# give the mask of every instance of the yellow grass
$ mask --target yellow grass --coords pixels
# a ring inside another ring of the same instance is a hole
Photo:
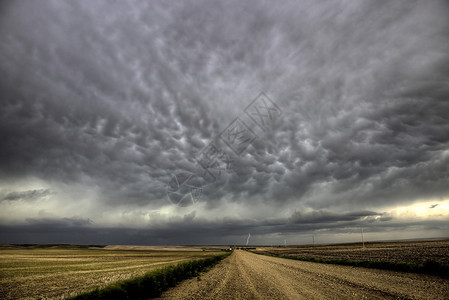
[[[147,271],[184,261],[208,257],[217,254],[217,252],[183,251],[155,251],[135,250],[71,249],[9,249],[0,251],[0,299],[64,299],[95,288],[105,286],[110,283],[119,280],[126,279],[145,274]]]

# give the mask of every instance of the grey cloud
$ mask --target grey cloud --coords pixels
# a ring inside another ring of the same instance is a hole
[[[365,217],[378,216],[383,215],[375,212],[367,211],[353,212],[341,214],[332,213],[331,211],[317,210],[310,213],[295,212],[290,218],[291,222],[296,223],[325,223],[341,221],[353,221],[358,220]]]
[[[192,211],[192,212],[185,215],[184,216],[184,221],[187,222],[192,222],[194,220],[196,213],[196,211]]]
[[[50,228],[58,230],[62,228],[73,227],[85,227],[94,223],[92,220],[79,217],[72,217],[70,218],[32,218],[26,219],[27,223],[32,226],[35,226],[43,228]]]
[[[75,219],[35,219],[29,221],[33,226],[23,225],[16,226],[6,225],[0,225],[2,240],[7,240],[11,243],[71,243],[94,244],[147,244],[152,245],[189,244],[244,244],[248,233],[251,232],[251,236],[255,243],[264,244],[271,244],[277,240],[274,236],[289,237],[290,243],[302,243],[304,237],[313,234],[319,237],[326,234],[335,235],[333,242],[339,242],[338,234],[347,233],[360,233],[361,224],[366,235],[385,232],[410,232],[432,228],[441,232],[448,230],[448,222],[433,220],[418,222],[380,221],[356,222],[350,220],[344,221],[336,220],[325,225],[319,220],[302,224],[289,222],[287,219],[271,221],[261,220],[244,220],[220,219],[215,222],[200,220],[186,222],[181,218],[167,222],[160,222],[148,228],[99,227],[93,226],[91,220]]]
[[[0,201],[11,201],[24,200],[26,201],[38,199],[53,194],[52,190],[46,189],[39,189],[37,190],[30,190],[18,192],[12,192],[8,193],[0,199],[2,200]]]
[[[228,2],[192,0],[174,4],[163,1],[135,1],[112,3],[101,1],[51,1],[37,4],[33,1],[0,3],[0,35],[4,38],[0,48],[0,137],[0,181],[18,181],[32,178],[69,185],[73,183],[99,190],[95,205],[108,208],[121,206],[140,207],[150,204],[155,209],[167,205],[167,184],[174,173],[198,170],[195,160],[199,152],[223,131],[263,89],[283,111],[282,118],[259,136],[242,156],[233,155],[232,172],[224,174],[212,185],[204,187],[202,199],[206,212],[227,204],[245,203],[269,205],[275,211],[287,208],[306,207],[316,210],[310,214],[298,213],[294,218],[298,224],[317,219],[346,222],[361,221],[356,212],[377,211],[376,206],[406,204],[421,199],[439,198],[448,196],[449,103],[447,99],[449,70],[448,5],[445,1],[423,2],[407,1],[383,2],[372,1],[342,2],[288,1],[275,5],[258,1],[232,1]],[[191,216],[187,214],[184,221],[196,223],[199,214]]]

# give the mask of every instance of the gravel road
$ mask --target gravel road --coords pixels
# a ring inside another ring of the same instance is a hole
[[[233,254],[224,260],[210,271],[197,278],[191,279],[164,293],[160,299],[319,299],[449,299],[449,280],[433,276],[369,269],[305,262],[259,255],[236,249]]]

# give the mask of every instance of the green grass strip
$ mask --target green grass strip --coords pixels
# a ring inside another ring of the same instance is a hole
[[[253,253],[266,255],[276,257],[298,260],[303,261],[320,263],[341,265],[359,267],[379,269],[395,271],[415,273],[435,275],[445,278],[449,278],[449,266],[445,265],[433,260],[428,260],[423,264],[419,264],[407,262],[380,261],[374,260],[371,261],[367,260],[336,259],[327,259],[311,257],[305,257],[290,255],[279,255],[253,252]]]
[[[175,286],[182,281],[199,275],[200,272],[207,270],[229,255],[230,253],[219,255],[208,258],[180,263],[174,266],[169,266],[151,271],[142,276],[126,280],[115,282],[102,289],[96,289],[90,292],[84,293],[70,299],[75,300],[106,299],[146,299],[158,297],[165,291],[170,288]]]

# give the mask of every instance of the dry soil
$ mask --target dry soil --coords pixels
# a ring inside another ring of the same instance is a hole
[[[254,254],[246,251],[236,250],[233,254],[210,271],[196,278],[185,281],[178,286],[164,293],[160,299],[349,299],[449,299],[449,280],[433,276],[333,265],[305,262]]]

